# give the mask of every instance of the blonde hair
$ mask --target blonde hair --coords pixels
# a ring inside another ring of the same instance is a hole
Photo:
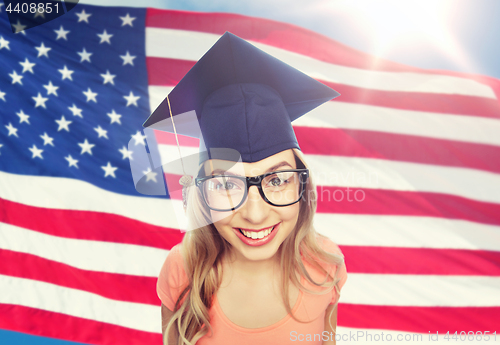
[[[177,301],[171,318],[167,325],[163,344],[174,345],[167,342],[173,326],[178,334],[178,341],[176,345],[193,345],[202,337],[212,331],[209,316],[209,310],[212,304],[213,296],[217,291],[221,283],[222,277],[222,259],[230,249],[230,244],[220,236],[214,225],[209,223],[210,215],[208,209],[203,203],[200,192],[198,188],[189,188],[187,214],[190,221],[202,224],[208,224],[187,232],[182,242],[181,251],[184,261],[186,273],[190,280],[188,285],[181,293]],[[317,238],[323,237],[314,230],[312,223],[317,204],[317,193],[311,177],[309,177],[303,196],[300,202],[298,220],[291,234],[283,242],[277,252],[282,267],[281,290],[284,304],[287,311],[294,319],[300,322],[308,322],[299,320],[293,314],[289,299],[289,283],[293,284],[302,290],[314,294],[323,294],[335,289],[339,295],[337,269],[333,277],[324,268],[320,263],[332,264],[338,267],[343,264],[343,256],[327,252],[320,247]],[[304,260],[325,275],[325,279],[321,282],[316,282],[309,274],[305,266]],[[304,287],[300,281],[300,277],[304,277],[307,281],[315,286],[322,287],[321,291],[312,291]],[[302,154],[299,150],[293,149],[297,165],[301,164],[306,167]]]

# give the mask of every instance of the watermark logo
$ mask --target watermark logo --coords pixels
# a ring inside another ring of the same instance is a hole
[[[78,4],[79,0],[40,0],[36,1],[32,0],[4,0],[5,11],[7,12],[13,33],[18,33],[23,31],[46,23],[65,14],[74,8]]]

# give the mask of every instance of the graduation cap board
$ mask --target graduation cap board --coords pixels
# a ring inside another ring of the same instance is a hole
[[[291,122],[323,103],[336,97],[339,93],[283,62],[266,53],[233,34],[226,32],[191,69],[145,122],[144,127],[174,132],[169,113],[173,114],[177,133],[200,138],[200,163],[211,158],[232,160],[230,151],[212,149],[232,149],[239,153],[243,162],[255,162],[287,149],[294,148],[300,149],[292,127]],[[176,115],[185,114],[194,110],[191,120],[184,120]],[[192,123],[194,115],[198,123]]]
[[[199,155],[180,155],[183,157],[163,166],[163,170],[167,172],[195,176],[200,164],[209,159],[220,159],[235,162],[256,162],[287,149],[295,148],[300,149],[292,127],[293,121],[325,102],[337,97],[339,93],[283,62],[266,53],[227,31],[204,55],[191,69],[143,124],[147,131],[153,129],[199,138],[200,142]],[[179,184],[174,185],[167,182],[169,193],[179,188]]]

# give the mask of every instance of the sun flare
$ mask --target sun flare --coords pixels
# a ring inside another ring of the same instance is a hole
[[[348,16],[354,27],[363,35],[368,37],[371,43],[371,52],[376,55],[383,56],[390,52],[394,52],[416,48],[423,44],[427,45],[431,44],[439,50],[450,56],[460,64],[468,64],[466,56],[449,30],[451,23],[454,19],[457,3],[451,0],[337,0],[325,2],[331,11],[344,16]]]

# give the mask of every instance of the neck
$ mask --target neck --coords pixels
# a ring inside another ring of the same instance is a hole
[[[229,256],[227,261],[230,267],[230,271],[237,272],[243,276],[251,278],[264,276],[273,275],[279,272],[280,263],[279,254],[277,253],[269,259],[259,260],[250,260],[245,257],[240,253],[234,250]]]

